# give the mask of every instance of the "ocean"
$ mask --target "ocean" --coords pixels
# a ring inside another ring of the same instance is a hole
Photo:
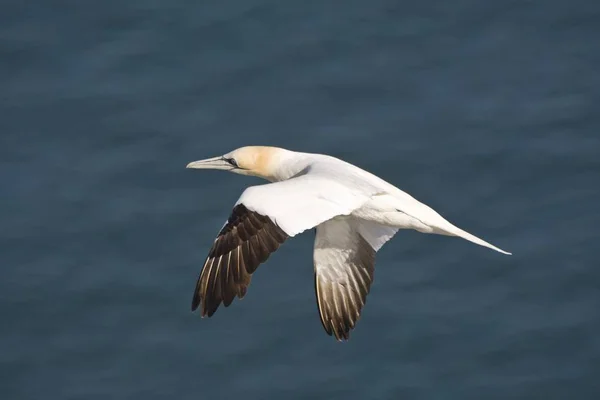
[[[0,391],[1,399],[333,399],[600,399],[600,210],[600,4],[595,1],[344,1],[91,1],[53,0],[26,2],[6,0],[0,4]],[[361,317],[348,342],[339,343],[325,333],[319,320],[314,291],[311,230],[288,241],[256,272],[246,297],[204,319],[189,310],[194,286],[210,246],[243,189],[261,180],[219,172],[185,170],[187,162],[220,155],[243,145],[273,145],[299,151],[332,154],[376,174],[429,205],[458,226],[514,254],[509,257],[455,238],[402,231],[378,252],[374,283]]]

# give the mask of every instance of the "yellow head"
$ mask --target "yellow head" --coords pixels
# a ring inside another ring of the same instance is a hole
[[[266,146],[245,146],[237,149],[222,156],[191,162],[187,166],[187,168],[202,169],[211,169],[224,170],[243,175],[248,175],[260,177],[268,180],[272,180],[276,167],[277,161],[276,156],[284,150],[279,148]]]

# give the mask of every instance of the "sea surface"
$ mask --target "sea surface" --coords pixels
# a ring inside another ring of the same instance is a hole
[[[72,399],[600,399],[600,4],[597,0],[315,1],[236,0],[227,1],[107,0],[0,1],[0,399]],[[205,320],[190,311],[193,288],[211,244],[243,189],[262,181],[217,171],[185,170],[186,163],[252,144],[274,145],[300,151],[332,154],[369,170],[421,200],[463,228],[515,254],[509,257],[456,238],[402,231],[378,253],[374,284],[361,318],[349,341],[338,344],[320,325],[314,292],[311,230],[285,243],[256,273],[246,297]]]

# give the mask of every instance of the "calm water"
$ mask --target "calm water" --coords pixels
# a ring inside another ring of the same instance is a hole
[[[5,399],[209,399],[221,398],[490,399],[597,399],[600,395],[600,261],[598,250],[600,218],[600,4],[596,1],[305,1],[96,1],[55,0],[24,2],[5,0],[0,4],[0,344],[0,398]],[[185,170],[188,161],[217,155],[246,144],[267,144],[336,155],[384,177],[434,208],[460,226],[514,253],[510,258],[458,239],[403,231],[379,253],[375,281],[364,313],[349,343],[336,343],[320,326],[313,288],[312,231],[287,242],[257,273],[246,298],[204,320],[189,311],[194,283],[212,241],[244,187],[261,181],[223,173]]]

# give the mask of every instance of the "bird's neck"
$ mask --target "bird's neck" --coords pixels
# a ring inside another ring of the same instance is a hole
[[[269,177],[266,177],[269,181],[274,182],[282,181],[290,179],[302,173],[310,166],[312,160],[309,154],[301,153],[284,150],[277,153],[276,167],[273,168]]]

